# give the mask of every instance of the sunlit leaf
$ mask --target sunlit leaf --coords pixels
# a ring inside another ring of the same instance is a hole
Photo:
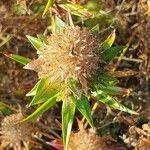
[[[106,93],[106,94],[113,95],[129,95],[130,91],[131,90],[127,89],[115,86],[105,86],[101,84],[100,83],[97,87],[97,89],[99,89]]]
[[[51,107],[55,105],[56,103],[57,97],[61,94],[63,93],[60,92],[58,93],[49,99],[36,109],[33,113],[23,120],[20,122],[25,122],[32,121],[36,119],[45,112]]]
[[[38,102],[40,98],[39,98],[47,88],[49,85],[49,79],[48,78],[46,79],[41,79],[38,84],[37,86],[36,84],[37,88],[36,90],[35,88],[36,92],[36,93],[31,102],[29,105],[30,106],[31,106]]]
[[[72,98],[73,103],[75,104],[77,108],[83,116],[84,116],[91,127],[94,127],[92,116],[91,111],[90,104],[88,98],[84,95],[82,93],[79,99],[75,97]]]
[[[37,50],[42,46],[42,42],[41,39],[37,38],[27,35],[26,36],[35,49],[37,49]]]
[[[105,50],[106,50],[112,47],[113,44],[115,40],[116,36],[115,30],[113,30],[113,31],[103,43],[102,46],[104,49]]]
[[[32,96],[36,95],[38,88],[41,82],[41,80],[39,80],[34,86],[26,95],[27,96]]]
[[[4,54],[5,56],[11,58],[13,60],[14,60],[19,63],[23,65],[29,64],[28,63],[32,60],[30,59],[19,55],[13,54]]]
[[[125,46],[116,46],[112,47],[108,49],[106,49],[103,53],[103,57],[106,62],[109,62],[116,56],[125,49],[128,47]]]
[[[69,139],[71,131],[74,118],[75,110],[75,106],[71,100],[73,98],[69,97],[68,99],[64,99],[63,101],[62,112],[62,132],[63,136],[64,150],[67,150]]]
[[[44,102],[51,97],[52,97],[58,93],[62,88],[63,87],[59,84],[55,83],[52,84],[52,82],[50,85],[49,80],[50,79],[42,79],[38,85],[35,96],[33,98],[30,104],[28,105],[30,106],[38,104]]]
[[[44,10],[43,15],[44,16],[48,10],[48,9],[52,7],[54,3],[54,0],[47,0],[47,3]]]
[[[47,37],[42,34],[38,34],[37,36],[40,41],[44,43],[48,44],[48,42]]]
[[[75,4],[70,2],[66,2],[62,4],[60,4],[61,7],[67,11],[68,11],[75,15],[82,17],[91,17],[92,15],[92,13],[91,13],[85,8],[84,7],[77,4]]]
[[[102,91],[101,90],[97,90],[96,92],[96,90],[92,92],[92,94],[95,98],[96,97],[97,100],[107,105],[108,106],[118,110],[132,114],[137,114],[135,115],[139,114],[134,111],[121,104],[121,103],[116,100]]]
[[[59,29],[63,29],[67,27],[68,27],[68,25],[58,17],[56,15],[55,19],[56,31]]]

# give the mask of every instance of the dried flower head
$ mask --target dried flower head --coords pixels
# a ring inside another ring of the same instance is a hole
[[[72,134],[70,138],[69,145],[69,146],[68,150],[108,150],[108,148],[101,138],[102,137],[99,137],[93,129],[91,129],[87,131],[83,129],[79,131],[80,132],[74,133]]]
[[[96,38],[86,29],[82,29],[79,27],[75,27],[73,28],[69,27],[65,29],[52,34],[48,39],[48,44],[43,44],[43,45],[39,51],[39,58],[33,61],[25,66],[26,69],[36,70],[38,73],[39,78],[43,78],[50,77],[50,82],[61,82],[59,83],[65,82],[66,79],[70,76],[80,80],[81,83],[87,82],[88,78],[97,71],[99,62],[100,62],[100,52],[98,52],[98,43]]]
[[[129,133],[127,137],[127,135],[123,135],[122,140],[123,138],[124,143],[128,144],[129,147],[134,147],[135,150],[149,150],[150,148],[150,124],[144,124],[143,123],[142,128],[139,128],[135,126],[131,126],[129,129]]]
[[[29,124],[20,124],[19,121],[23,119],[23,117],[22,113],[17,113],[19,114],[15,114],[5,117],[1,123],[0,134],[1,147],[5,147],[3,148],[9,147],[13,148],[15,150],[21,150],[23,149],[22,144],[23,143],[27,143],[25,144],[29,143],[33,129],[31,125]]]

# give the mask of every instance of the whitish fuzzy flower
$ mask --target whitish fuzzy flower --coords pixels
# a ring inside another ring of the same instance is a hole
[[[1,123],[0,134],[1,147],[5,147],[3,148],[9,147],[13,148],[15,150],[23,150],[22,143],[27,143],[25,144],[29,143],[33,129],[31,125],[29,124],[20,124],[19,121],[23,119],[23,117],[22,113],[17,113],[19,114],[15,114],[5,117]]]
[[[101,61],[100,57],[100,53],[98,50],[98,43],[96,38],[86,29],[81,29],[80,27],[70,28],[72,27],[65,29],[52,34],[48,39],[48,44],[43,44],[42,48],[39,51],[39,55],[38,59],[35,60],[25,66],[26,69],[29,69],[37,71],[38,73],[39,78],[43,78],[50,77],[51,82],[61,82],[59,83],[65,82],[66,79],[71,76],[72,77],[76,77],[74,78],[79,79],[82,84],[86,84],[84,83],[97,71],[99,62]]]
[[[93,130],[89,130],[87,131],[83,129],[78,132],[71,135],[69,143],[69,147],[68,150],[107,150],[109,149],[106,145],[101,139],[101,137],[97,136],[95,131]]]

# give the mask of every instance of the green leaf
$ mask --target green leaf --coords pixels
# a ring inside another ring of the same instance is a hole
[[[118,110],[132,114],[137,114],[135,115],[139,114],[134,111],[121,104],[121,103],[116,100],[102,91],[100,90],[97,91],[93,91],[92,94],[95,98],[96,97],[97,100],[109,106],[110,107],[111,107]]]
[[[41,103],[45,101],[51,97],[52,97],[62,90],[62,86],[60,84],[54,83],[53,84],[51,83],[50,85],[49,80],[50,79],[41,79],[36,88],[38,89],[35,89],[36,93],[31,102],[29,105],[30,106],[31,106]],[[31,93],[33,93],[32,90]]]
[[[103,43],[102,46],[104,49],[105,50],[106,50],[112,47],[112,46],[114,42],[116,37],[115,30],[113,30],[113,31]]]
[[[64,150],[67,150],[69,139],[71,131],[74,118],[75,110],[75,106],[72,101],[71,102],[72,97],[68,97],[68,99],[63,100],[62,111],[62,132],[63,136]]]
[[[27,96],[32,96],[36,95],[38,88],[41,82],[41,80],[39,80],[34,86],[26,95]]]
[[[129,90],[127,89],[115,86],[105,86],[101,84],[100,84],[96,86],[96,89],[100,89],[101,90],[107,94],[112,95],[127,95],[129,92]]]
[[[37,49],[37,50],[41,47],[43,43],[42,43],[41,39],[37,38],[27,35],[26,36],[35,49]]]
[[[5,54],[5,56],[10,58],[10,59],[14,60],[19,63],[24,65],[28,64],[31,60],[31,59],[18,55],[14,54]]]
[[[31,106],[38,102],[41,97],[40,97],[47,88],[49,85],[49,79],[48,78],[46,79],[41,79],[30,92],[32,93],[30,94],[34,93],[35,90],[36,93],[31,102],[29,105],[30,106]]]
[[[48,42],[47,37],[42,34],[38,34],[37,36],[39,40],[40,41],[44,43],[48,44]]]
[[[73,94],[77,96],[75,97],[76,96],[72,97],[73,104],[74,103],[83,116],[85,117],[87,121],[90,125],[92,127],[94,126],[93,123],[91,112],[91,110],[88,98],[83,94],[82,93],[81,89],[80,91],[81,86],[80,88],[80,82],[79,84],[78,80],[76,80],[73,78],[68,78],[67,83],[68,86],[73,93]]]
[[[79,99],[75,97],[72,98],[72,100],[75,105],[82,115],[84,116],[91,127],[94,127],[92,116],[90,105],[89,101],[87,97],[84,95],[82,93]]]
[[[87,9],[82,6],[69,2],[64,2],[66,3],[60,4],[60,8],[61,7],[67,11],[68,11],[75,15],[82,17],[91,17],[92,16],[92,12],[91,14]]]
[[[98,79],[101,84],[108,86],[112,86],[116,85],[119,81],[115,78],[109,75],[102,73],[102,74],[98,76]],[[96,82],[97,84],[97,81]]]
[[[10,108],[12,107],[10,107],[4,103],[2,102],[0,102],[0,116],[1,114],[5,115],[9,115],[13,113],[13,110]]]
[[[95,25],[90,31],[95,35],[98,35],[99,33],[99,24]]]
[[[51,29],[52,33],[55,33],[57,31],[62,30],[68,27],[68,25],[58,17],[56,16],[54,19],[52,16],[51,23]]]
[[[125,49],[128,47],[126,46],[114,46],[116,47],[112,47],[108,49],[106,49],[103,53],[103,57],[106,62],[109,62],[116,56]]]
[[[61,95],[59,94],[63,94],[60,92],[58,93],[52,97],[50,98],[38,108],[30,115],[28,117],[21,121],[21,122],[25,123],[24,122],[32,121],[37,118],[45,112],[51,107],[56,104],[57,97]]]
[[[78,80],[75,79],[71,77],[72,78],[68,78],[67,80],[67,84],[70,89],[73,93],[79,97],[80,97],[81,93],[80,87],[81,89],[80,85],[81,86]]]
[[[48,9],[52,7],[54,3],[54,0],[47,0],[47,3],[44,10],[43,15],[44,16],[48,10]]]
[[[58,17],[56,15],[55,20],[55,25],[56,31],[62,29],[63,29],[67,27],[68,27],[68,25]]]

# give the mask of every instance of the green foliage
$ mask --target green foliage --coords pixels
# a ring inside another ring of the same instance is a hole
[[[92,95],[95,97],[96,97],[97,100],[107,105],[108,105],[108,106],[121,111],[133,114],[137,114],[135,115],[139,114],[137,113],[134,111],[133,111],[130,109],[126,107],[116,100],[101,90],[94,90],[96,91],[92,91]]]
[[[1,114],[6,115],[10,115],[13,111],[9,108],[8,107],[5,103],[1,102],[0,103],[0,116]]]
[[[86,119],[92,128],[94,126],[93,123],[91,112],[91,110],[88,97],[83,94],[80,89],[80,83],[76,80],[72,78],[69,78],[67,82],[68,85],[71,91],[73,92],[74,96],[72,98],[73,103],[75,104],[77,108],[80,112]]]
[[[52,7],[54,3],[54,0],[47,0],[47,3],[44,10],[43,15],[44,16],[48,10],[48,9]]]
[[[30,42],[36,50],[40,50],[39,49],[42,45],[43,44],[41,39],[39,38],[37,38],[27,35],[26,36]]]
[[[87,121],[91,127],[94,127],[92,116],[91,111],[89,100],[84,94],[81,94],[79,98],[73,97],[72,100],[74,104],[75,104],[77,108],[83,116],[85,118],[86,118]]]
[[[67,150],[69,139],[71,132],[73,122],[74,118],[75,110],[75,106],[72,101],[73,97],[74,96],[72,96],[68,97],[69,98],[63,100],[62,111],[62,124],[63,138],[64,146],[64,150]]]
[[[8,55],[4,55],[19,63],[23,65],[24,65],[28,64],[31,60],[31,59],[18,55],[14,54],[10,54]]]
[[[45,83],[44,83],[45,85],[44,85],[42,86],[43,83],[42,83],[38,86],[38,87],[36,95],[34,96],[29,106],[30,106],[34,105],[39,104],[46,101],[46,100],[55,95],[62,89],[62,86],[57,84],[50,84],[46,86],[45,86],[47,84]],[[58,98],[57,100],[59,100]]]
[[[38,2],[35,2],[33,8],[33,12],[36,14],[42,12],[44,8],[44,5],[40,2],[36,1]]]
[[[101,90],[107,94],[112,95],[127,95],[129,91],[128,89],[127,91],[127,89],[116,86],[108,85],[110,86],[105,86],[101,84],[98,84],[97,88]]]
[[[104,49],[105,50],[106,50],[112,47],[113,44],[116,38],[115,30],[113,30],[113,31],[103,43],[102,46]]]
[[[56,103],[57,98],[61,95],[62,95],[62,94],[61,90],[60,92],[53,96],[48,99],[47,100],[47,101],[42,104],[40,104],[42,105],[38,107],[33,113],[23,120],[20,122],[25,122],[32,121],[36,119],[51,107],[55,105]]]
[[[68,25],[66,23],[56,16],[54,20],[54,18],[52,18],[51,26],[52,30],[51,28],[52,32],[52,33],[56,33],[55,32],[63,29],[68,27]]]
[[[112,48],[106,49],[103,53],[103,57],[106,62],[110,62],[111,60],[125,49],[128,47],[126,46],[113,46],[115,47],[110,47]]]
[[[103,59],[108,63],[116,56],[127,48],[127,46],[119,46],[121,45],[113,46],[112,48],[112,46],[114,43],[116,37],[115,30],[113,30],[113,31],[108,37],[102,44],[102,48],[104,49],[103,55]]]
[[[66,10],[75,15],[82,17],[91,17],[92,16],[92,12],[91,14],[85,7],[69,2],[65,2],[62,4],[60,4],[61,7]]]

